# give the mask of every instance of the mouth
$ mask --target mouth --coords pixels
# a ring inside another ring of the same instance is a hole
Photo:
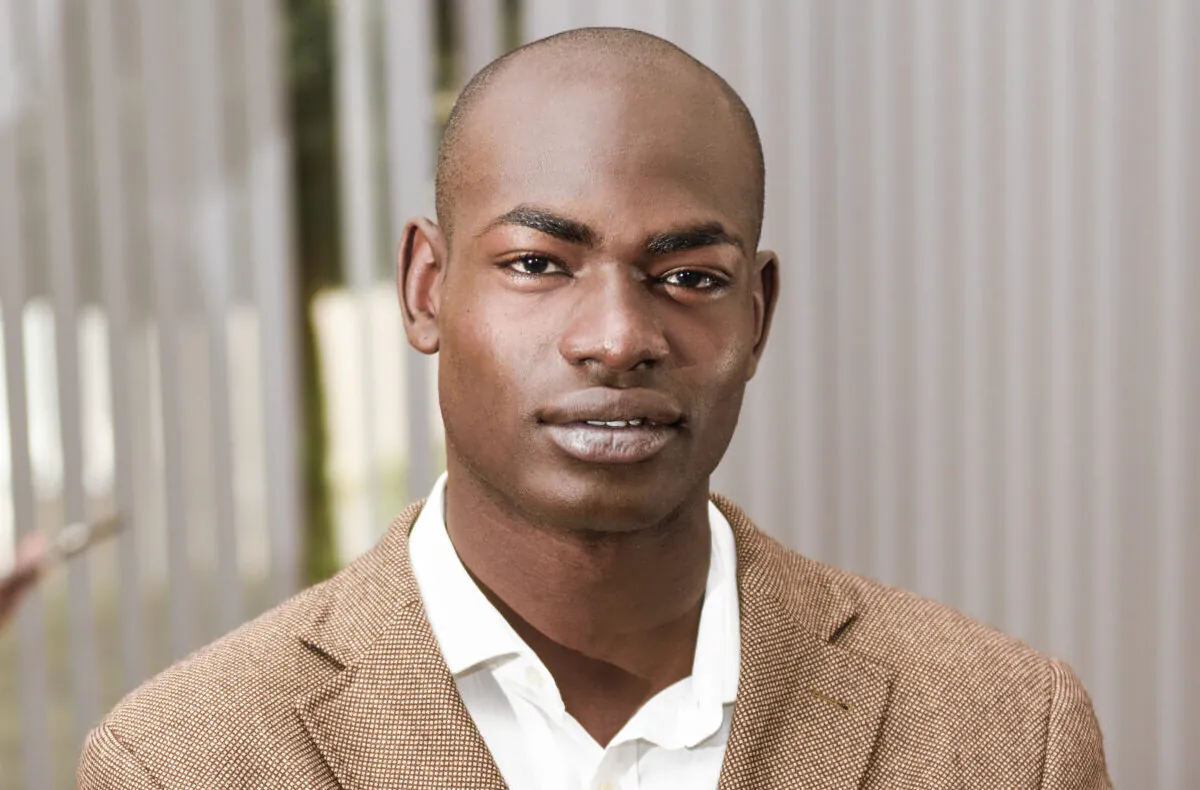
[[[650,418],[640,417],[635,418],[621,419],[606,419],[584,420],[578,421],[570,424],[578,424],[590,426],[598,428],[608,428],[613,429],[647,427],[653,428],[658,427],[665,427]]]
[[[580,461],[602,464],[630,464],[649,460],[660,452],[679,436],[681,432],[678,425],[665,425],[644,419],[632,418],[625,420],[589,420],[560,424],[545,424],[546,428],[552,441],[566,454]]]
[[[647,390],[615,390],[607,388],[595,388],[574,393],[538,415],[538,420],[556,446],[566,454],[580,461],[602,464],[629,464],[649,460],[682,435],[686,420],[680,407],[665,394]]]

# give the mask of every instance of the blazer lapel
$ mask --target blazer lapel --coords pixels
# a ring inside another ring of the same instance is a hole
[[[423,611],[407,552],[408,533],[422,504],[418,502],[403,513],[382,542],[328,585],[318,614],[299,638],[328,657],[339,669],[329,682],[295,700],[297,713],[333,774],[347,790],[379,790],[406,787],[502,790],[506,784],[459,695]],[[761,533],[740,510],[719,496],[713,498],[733,527],[736,542],[741,625],[741,665],[737,700],[719,782],[719,790],[850,790],[862,782],[884,714],[891,686],[891,671],[835,645],[836,635],[855,618],[855,606],[824,567],[792,553]]]
[[[346,790],[379,790],[410,787],[474,790],[504,790],[506,785],[460,696],[423,611],[407,552],[407,538],[421,503],[402,514],[380,545],[348,570],[327,593],[328,603],[300,639],[341,667],[329,682],[295,700],[296,711],[329,768]]]
[[[725,499],[713,497],[734,528],[737,547],[741,626],[741,671],[731,730],[718,790],[817,790],[847,790],[861,785],[883,718],[891,687],[891,671],[830,643],[855,617],[855,606],[822,566],[787,551],[758,531],[746,516]]]

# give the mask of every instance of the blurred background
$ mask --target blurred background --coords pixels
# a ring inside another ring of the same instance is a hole
[[[443,463],[434,364],[406,348],[392,287],[393,250],[406,217],[432,213],[435,142],[457,91],[473,72],[506,49],[570,27],[603,23],[640,28],[671,39],[720,72],[744,97],[759,123],[769,168],[765,243],[783,255],[783,296],[766,361],[750,387],[740,429],[713,487],[734,496],[765,529],[809,555],[946,602],[1073,663],[1094,696],[1117,786],[1186,789],[1200,773],[1200,686],[1187,666],[1200,652],[1200,152],[1200,4],[1187,0],[970,0],[624,0],[0,0],[0,571],[21,535],[118,511],[124,533],[49,575],[0,634],[0,787],[69,788],[82,736],[123,694],[168,664],[349,561],[375,542],[404,503],[425,493]]]

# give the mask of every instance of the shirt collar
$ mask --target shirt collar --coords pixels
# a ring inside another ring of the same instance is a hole
[[[740,640],[735,543],[731,525],[711,501],[708,510],[712,543],[704,602],[701,612],[692,674],[648,702],[613,741],[642,737],[670,749],[696,745],[721,727],[725,706],[735,702],[740,665]],[[475,584],[456,553],[445,526],[443,501],[447,476],[444,472],[434,485],[409,535],[409,553],[428,619],[451,674],[459,677],[484,665],[494,666],[519,655],[540,665],[540,661]]]
[[[522,653],[530,650],[481,591],[467,572],[451,543],[444,521],[444,493],[447,476],[444,472],[435,483],[410,533],[409,549],[412,568],[419,587],[426,614],[450,672],[458,677],[485,662]]]

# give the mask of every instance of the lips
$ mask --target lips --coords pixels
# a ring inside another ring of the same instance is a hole
[[[682,423],[684,415],[679,405],[670,397],[654,390],[636,389],[590,388],[572,393],[537,414],[539,421],[551,425],[565,425],[573,423],[592,424],[596,427],[624,428],[637,421],[632,427],[657,426],[677,426]]]
[[[685,419],[681,408],[670,397],[652,390],[619,390],[603,388],[576,391],[540,413],[537,417],[559,449],[575,459],[591,463],[612,464],[636,463],[650,459],[679,437]]]

